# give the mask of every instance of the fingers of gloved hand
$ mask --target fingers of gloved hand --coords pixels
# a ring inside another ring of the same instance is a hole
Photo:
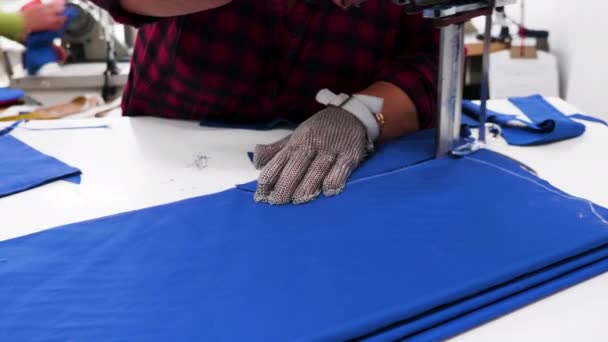
[[[295,151],[291,156],[289,161],[283,169],[280,176],[268,198],[267,202],[276,205],[285,204],[291,202],[293,193],[296,189],[308,171],[310,165],[314,159],[315,155],[313,151],[303,148],[302,148]]]
[[[258,177],[257,188],[253,199],[258,202],[266,202],[269,196],[280,176],[283,169],[290,159],[293,150],[283,149],[266,165]]]
[[[292,202],[296,204],[301,204],[309,202],[318,197],[321,192],[323,180],[331,169],[336,159],[334,155],[324,154],[319,154],[311,164],[308,171],[296,189],[292,197]]]
[[[269,162],[285,147],[291,136],[290,134],[282,139],[274,143],[265,145],[256,145],[254,152],[253,161],[254,166],[257,170],[263,167]]]
[[[345,186],[348,178],[359,163],[358,159],[351,156],[347,157],[343,156],[338,158],[338,159],[323,181],[323,191],[324,195],[328,196],[332,196],[341,193]]]

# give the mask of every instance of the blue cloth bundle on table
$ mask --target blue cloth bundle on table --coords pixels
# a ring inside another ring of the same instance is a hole
[[[24,55],[24,65],[29,75],[35,75],[44,65],[58,61],[58,56],[55,50],[53,40],[63,37],[65,31],[72,21],[79,13],[75,7],[68,7],[65,9],[66,23],[62,29],[55,31],[36,32],[29,35],[26,41],[26,51]]]
[[[13,105],[17,103],[25,96],[25,92],[23,90],[14,88],[0,88],[0,108],[4,108]]]
[[[580,114],[566,116],[545,100],[542,96],[535,95],[533,96],[512,98],[508,99],[529,118],[530,122],[519,119],[516,115],[504,114],[489,110],[487,112],[487,121],[501,126],[503,136],[508,143],[512,145],[524,146],[544,144],[574,138],[582,135],[585,131],[585,126],[571,118],[597,122],[606,123],[601,120]],[[473,127],[479,126],[480,106],[466,99],[463,103],[463,114],[462,118],[463,124]]]
[[[250,192],[237,188],[216,194],[65,226],[0,243],[0,341],[34,340],[225,341],[337,341],[356,339],[372,341],[431,340],[446,338],[602,272],[608,270],[608,210],[565,193],[529,173],[509,159],[485,150],[459,159],[443,158],[406,166],[414,161],[406,160],[400,169],[374,167],[374,173],[351,181],[343,194],[334,198],[322,198],[307,205],[279,207],[254,203]],[[432,150],[433,139],[427,141]]]
[[[6,129],[0,130],[0,198],[6,196],[33,188],[58,180],[64,180],[76,183],[80,183],[80,179],[81,171],[64,163],[57,159],[37,151],[21,141],[8,134],[8,132],[16,127],[18,123],[14,123]]]

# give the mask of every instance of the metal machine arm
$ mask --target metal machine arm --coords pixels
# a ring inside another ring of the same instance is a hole
[[[438,106],[439,110],[438,123],[436,137],[436,158],[450,153],[458,146],[460,139],[461,111],[463,92],[464,56],[464,24],[473,18],[481,16],[486,16],[483,57],[479,143],[485,143],[485,133],[486,111],[488,92],[489,50],[492,21],[492,15],[495,8],[513,4],[517,0],[392,0],[397,4],[403,6],[407,13],[423,12],[424,18],[432,20],[441,31],[440,47],[439,84],[438,94],[439,100]]]

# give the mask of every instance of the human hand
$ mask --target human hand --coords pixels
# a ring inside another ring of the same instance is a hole
[[[66,18],[64,14],[65,6],[65,0],[56,0],[48,4],[34,3],[25,7],[22,11],[25,35],[27,35],[33,32],[44,31],[52,31],[60,29],[65,24]]]
[[[256,146],[254,156],[254,165],[258,168],[264,167],[258,179],[258,184],[254,199],[258,202],[264,202],[277,205],[291,203],[300,204],[314,200],[323,192],[326,196],[337,195],[343,190],[350,175],[373,149],[373,145],[369,139],[366,128],[357,117],[341,107],[330,106],[320,111],[304,122],[289,136],[273,144]]]

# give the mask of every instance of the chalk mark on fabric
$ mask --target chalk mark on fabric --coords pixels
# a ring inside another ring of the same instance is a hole
[[[580,201],[586,203],[589,207],[591,211],[603,224],[608,225],[608,220],[599,214],[596,209],[594,203],[589,200],[578,197],[565,194],[554,189],[552,189],[536,181],[518,174],[514,172],[491,163],[473,157],[465,156],[464,158],[471,160],[478,163],[493,167],[504,172],[521,179],[525,180],[561,197],[575,200]]]
[[[411,164],[404,167],[399,167],[399,168],[364,177],[363,177],[350,181],[347,182],[347,185],[353,185],[362,182],[394,174],[399,173],[407,169],[413,168],[418,166],[433,159],[434,158],[430,157]]]

